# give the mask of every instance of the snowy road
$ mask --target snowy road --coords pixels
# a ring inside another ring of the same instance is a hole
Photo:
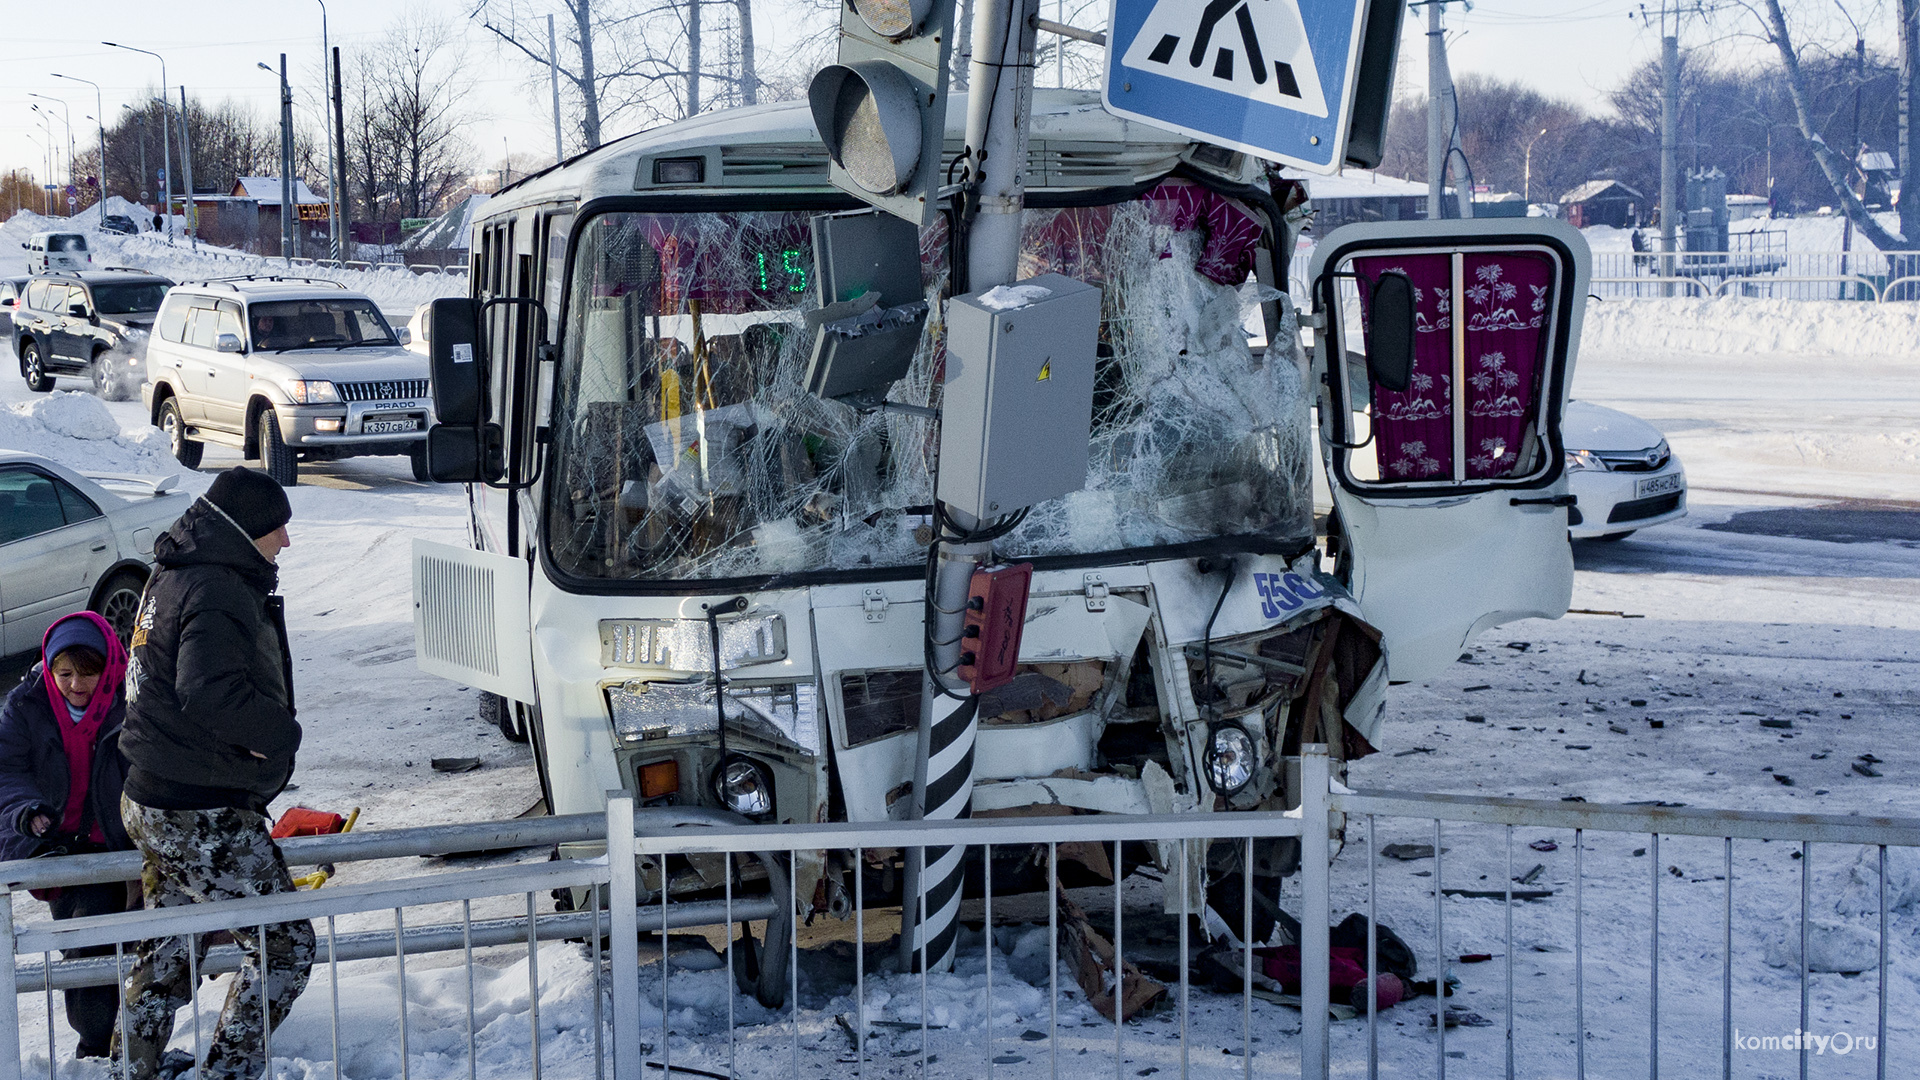
[[[1590,354],[1576,377],[1576,396],[1639,414],[1667,433],[1692,482],[1691,516],[1616,544],[1578,543],[1574,607],[1634,616],[1578,614],[1495,629],[1443,678],[1397,689],[1378,753],[1352,768],[1352,786],[1798,811],[1920,814],[1920,745],[1909,732],[1920,693],[1920,356]],[[473,695],[413,668],[407,578],[411,537],[459,538],[466,509],[458,490],[414,483],[397,457],[304,467],[284,570],[306,742],[290,804],[363,809],[372,828],[517,815],[539,797],[528,754],[474,719]],[[1717,842],[1666,841],[1654,866],[1644,837],[1590,837],[1586,862],[1588,1061],[1592,1075],[1645,1075],[1649,877],[1662,873],[1662,1049],[1673,1075],[1699,1074],[1718,1055],[1723,852]],[[1571,836],[1517,832],[1516,874],[1539,862],[1554,897],[1515,912],[1518,1052],[1529,1076],[1571,1073],[1571,946]],[[1800,867],[1787,845],[1736,845],[1736,1021],[1746,1033],[1790,1031],[1797,1022],[1797,979],[1766,958],[1794,924]],[[1044,957],[1006,931],[995,955],[995,1030],[1003,1075],[1043,1075],[1044,1052],[1020,1033],[1045,1028]],[[1919,1057],[1920,865],[1896,851],[1892,1061]],[[541,1015],[549,1070],[585,1073],[583,968],[569,948],[543,950]],[[954,1026],[935,1031],[936,1075],[980,1075],[979,952],[960,975],[934,981],[937,1004]],[[1379,862],[1383,918],[1432,966],[1432,861]],[[505,957],[485,973],[483,1021],[497,1019],[485,1071],[507,1076],[524,1065],[525,965]],[[391,1076],[391,977],[365,965],[342,989],[364,1043],[348,1075]],[[675,1061],[725,1067],[711,1033],[724,975],[712,972],[674,976]],[[846,1041],[832,1019],[852,1004],[824,977],[802,982],[802,1055],[814,1073],[843,1073]],[[1200,994],[1193,1036],[1198,1075],[1239,1075],[1239,1001]],[[1870,1033],[1875,975],[1815,977],[1815,1030]],[[1497,888],[1507,870],[1503,837],[1463,827],[1446,833],[1446,884]],[[1866,926],[1851,852],[1815,849],[1815,913],[1832,922]],[[1416,1002],[1383,1015],[1382,1057],[1396,1075],[1431,1069],[1435,1043]],[[1499,903],[1449,899],[1447,953],[1506,952]],[[1175,1021],[1166,1015],[1128,1026],[1124,1076],[1176,1070]],[[465,1027],[464,988],[451,970],[423,963],[415,1024]],[[1065,1065],[1079,1071],[1113,1070],[1111,1026],[1080,1027],[1085,1006],[1063,1002]],[[284,1054],[330,1057],[323,995],[310,993],[275,1044]],[[1456,1003],[1497,1021],[1504,1009],[1505,960],[1455,968],[1464,985]],[[1256,1002],[1257,1070],[1291,1057],[1297,1013]],[[1485,1074],[1503,1057],[1499,1024],[1448,1034],[1462,1074]],[[786,1065],[787,1029],[771,1022],[751,1029],[748,1062],[770,1074]],[[415,1076],[465,1075],[465,1061],[450,1034],[413,1063]],[[918,979],[879,983],[886,1018],[917,1020]],[[1351,911],[1366,873],[1355,828],[1334,874]],[[881,1040],[889,1075],[918,1069],[918,1029]],[[1365,1063],[1361,1025],[1336,1025],[1336,1070],[1348,1075]],[[1757,1051],[1735,1059],[1753,1076],[1797,1072],[1793,1054]],[[1871,1075],[1870,1055],[1822,1061],[1820,1076]],[[480,771],[446,776],[428,768],[434,756],[482,757]],[[1431,825],[1382,824],[1379,840],[1432,841]],[[212,447],[193,490],[238,456]],[[34,399],[10,373],[0,377],[0,404]],[[110,406],[124,425],[140,423],[138,404]],[[1128,890],[1143,911],[1158,904],[1150,886]],[[1872,778],[1852,768],[1864,753],[1877,758]],[[33,998],[22,1001],[30,1031],[40,1023]],[[1539,854],[1525,845],[1549,837],[1560,849]],[[741,1020],[773,1020],[743,1004]]]

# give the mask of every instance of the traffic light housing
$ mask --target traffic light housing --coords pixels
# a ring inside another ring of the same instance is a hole
[[[808,97],[816,125],[830,157],[830,182],[870,204],[923,227],[937,210],[954,10],[953,0],[843,0],[837,63],[822,68],[812,79]]]

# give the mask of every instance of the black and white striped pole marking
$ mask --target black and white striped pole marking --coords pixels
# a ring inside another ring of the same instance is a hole
[[[979,699],[956,674],[960,663],[962,629],[972,574],[991,554],[991,543],[943,545],[926,614],[931,631],[935,671],[925,672],[913,799],[914,817],[927,820],[954,820],[970,817]],[[902,917],[910,929],[901,936],[907,970],[948,970],[955,952],[965,853],[962,847],[940,846],[908,852]]]

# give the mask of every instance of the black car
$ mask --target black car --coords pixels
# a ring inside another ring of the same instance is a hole
[[[131,217],[124,215],[118,215],[110,214],[103,217],[100,230],[104,232],[128,235],[136,235],[140,230]]]
[[[14,344],[23,378],[33,392],[51,391],[59,374],[89,378],[98,394],[112,401],[132,396],[144,379],[147,340],[165,294],[174,282],[161,276],[129,268],[88,271],[67,271],[37,275],[28,280],[22,299],[14,309]]]
[[[22,294],[30,278],[26,276],[0,278],[0,337],[11,341],[13,336],[14,316]]]

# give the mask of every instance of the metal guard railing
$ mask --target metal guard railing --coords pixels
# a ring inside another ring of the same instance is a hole
[[[960,845],[984,849],[986,926],[993,926],[992,847],[1015,846],[1048,853],[1048,901],[1058,901],[1060,846],[1072,843],[1109,845],[1118,868],[1122,841],[1178,843],[1180,1072],[1188,1068],[1190,844],[1245,842],[1247,864],[1257,839],[1294,836],[1300,841],[1301,1024],[1297,1050],[1301,1076],[1327,1077],[1330,1051],[1328,926],[1334,905],[1328,828],[1305,827],[1344,813],[1350,845],[1365,831],[1365,906],[1341,899],[1368,917],[1367,969],[1377,970],[1376,826],[1381,821],[1432,822],[1435,978],[1448,972],[1443,879],[1444,825],[1505,828],[1507,848],[1506,901],[1506,1073],[1515,1076],[1513,828],[1571,829],[1574,834],[1575,1075],[1586,1076],[1584,833],[1644,834],[1651,837],[1652,943],[1646,1000],[1652,1069],[1660,1061],[1660,837],[1721,838],[1724,852],[1722,1060],[1732,1067],[1734,840],[1799,842],[1801,1027],[1808,1028],[1810,979],[1807,943],[1812,844],[1862,845],[1878,850],[1880,877],[1878,1073],[1887,1076],[1888,848],[1920,846],[1920,819],[1633,806],[1346,789],[1331,784],[1325,746],[1303,746],[1301,809],[1287,812],[975,819],[966,821],[658,828],[626,798],[611,798],[605,814],[372,832],[285,841],[287,860],[296,866],[606,839],[607,858],[517,864],[327,886],[315,891],[15,926],[13,894],[24,889],[125,879],[138,871],[138,855],[122,853],[0,864],[10,898],[0,909],[0,929],[12,946],[0,955],[0,977],[14,982],[16,995],[0,995],[0,1080],[18,1080],[22,1046],[17,994],[48,994],[48,1069],[54,1071],[51,991],[109,966],[123,974],[126,943],[159,936],[199,934],[297,919],[325,920],[323,962],[333,974],[336,1071],[338,1067],[338,964],[360,958],[393,958],[399,973],[401,1076],[408,1056],[406,957],[416,952],[463,947],[468,955],[468,1061],[475,1061],[472,995],[473,948],[525,943],[529,959],[529,1020],[533,1075],[540,1075],[538,940],[588,941],[593,957],[595,1070],[623,1078],[673,1066],[665,930],[768,918],[782,902],[794,911],[793,875],[784,875],[788,896],[734,897],[729,874],[724,900],[641,902],[639,863],[671,854],[852,850],[858,868],[866,851]],[[641,1033],[640,937],[661,930],[659,1061]],[[1252,878],[1248,876],[1241,929],[1243,1068],[1254,1076]],[[1048,1053],[1058,1054],[1059,906],[1049,903]],[[801,1075],[797,929],[784,941],[765,944],[787,949],[793,1076]],[[865,950],[855,948],[856,1045],[862,1076],[869,1062]],[[592,898],[589,911],[540,914],[534,900],[540,890],[580,887]],[[408,928],[401,913],[409,906],[461,902],[460,922]],[[333,923],[339,915],[392,910],[394,930],[341,936]],[[526,918],[473,921],[473,899],[525,896]],[[1125,960],[1121,881],[1113,881],[1112,986],[1122,986]],[[1446,996],[1435,996],[1433,1007],[1436,1076],[1448,1069]],[[1367,1076],[1380,1076],[1378,1009],[1366,995]],[[987,964],[985,1075],[994,1068],[993,964]],[[116,945],[114,958],[54,962],[54,949]],[[853,940],[865,942],[863,875],[854,873]],[[1113,1008],[1116,1076],[1125,1060],[1126,1026],[1119,1007]],[[734,1072],[735,1029],[729,993],[727,1062]],[[926,979],[921,976],[922,1066],[926,1065]],[[39,966],[18,966],[20,956],[44,956]],[[1260,1053],[1263,1072],[1275,1063],[1272,1048]],[[612,1016],[602,1015],[602,977]],[[611,963],[601,975],[603,940]]]

